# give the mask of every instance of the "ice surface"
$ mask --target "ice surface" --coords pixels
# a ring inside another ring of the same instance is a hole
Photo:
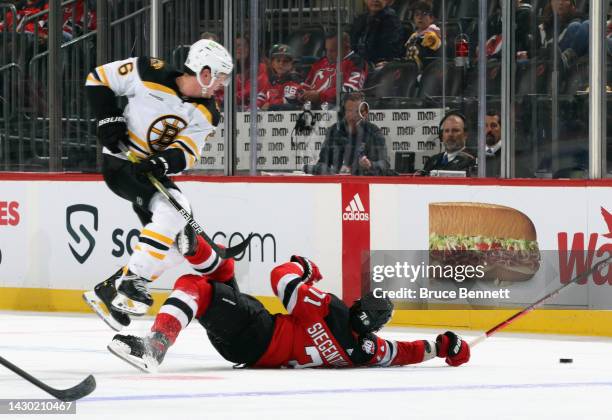
[[[157,375],[144,374],[109,353],[106,348],[114,333],[95,316],[12,312],[0,312],[0,354],[22,368],[55,388],[70,388],[92,372],[99,384],[93,394],[77,403],[77,415],[63,415],[67,419],[161,419],[165,420],[235,418],[264,419],[274,418],[319,420],[326,419],[392,418],[397,419],[611,419],[612,409],[608,398],[612,393],[612,339],[584,338],[557,336],[498,334],[474,348],[471,363],[458,368],[447,367],[441,359],[406,367],[339,370],[257,370],[235,369],[215,352],[201,327],[195,322],[186,330],[170,350]],[[47,394],[0,366],[0,398],[51,398]],[[409,340],[435,337],[437,330],[388,328],[380,334],[387,338]],[[135,322],[129,331],[140,333],[146,332],[153,321],[150,317]],[[573,364],[559,364],[559,358],[573,358]],[[475,332],[464,332],[463,337],[476,336]]]

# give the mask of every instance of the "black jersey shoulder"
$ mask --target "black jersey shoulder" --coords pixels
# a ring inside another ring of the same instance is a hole
[[[214,97],[210,98],[188,98],[187,100],[195,105],[201,105],[205,107],[209,112],[212,118],[211,124],[215,127],[219,124],[221,115]]]
[[[162,85],[171,88],[179,95],[178,87],[176,84],[176,78],[183,74],[177,70],[172,66],[160,59],[144,56],[137,59],[137,66],[138,72],[143,82],[150,82]]]
[[[358,340],[354,335],[350,327],[349,312],[349,308],[337,297],[329,292],[331,299],[328,308],[328,314],[324,319],[332,334],[350,358],[355,365],[363,365],[370,361],[373,355],[365,353],[360,347]]]

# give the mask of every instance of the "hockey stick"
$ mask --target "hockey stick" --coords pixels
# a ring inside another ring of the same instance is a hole
[[[75,401],[88,395],[96,389],[96,382],[94,377],[90,375],[77,385],[71,388],[63,390],[52,388],[18,367],[7,360],[0,356],[0,363],[7,368],[23,378],[61,401],[68,402]]]
[[[529,313],[539,306],[548,299],[557,295],[566,287],[579,281],[584,278],[588,277],[611,259],[612,255],[611,255],[606,258],[593,265],[590,269],[576,276],[568,282],[547,294],[534,303],[520,311],[488,330],[483,334],[473,340],[468,344],[472,347],[480,343],[490,336],[509,325],[518,319]]]
[[[232,247],[224,248],[219,247],[204,231],[202,227],[196,222],[188,211],[183,208],[169,192],[163,184],[151,174],[149,172],[147,176],[149,180],[154,186],[171,204],[194,230],[207,242],[220,258],[225,259],[232,258],[242,253],[247,247],[252,239],[253,233],[250,233],[248,237],[242,242]],[[125,147],[121,147],[127,158],[133,163],[137,163],[139,162],[138,158],[134,155]]]

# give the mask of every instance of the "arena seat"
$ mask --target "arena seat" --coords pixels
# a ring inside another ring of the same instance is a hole
[[[455,67],[454,63],[452,59],[448,60],[445,67],[440,59],[431,62],[425,69],[421,80],[421,88],[418,95],[422,98],[439,97],[443,95],[450,97],[463,96],[467,88],[467,74],[463,67]]]
[[[404,98],[412,98],[416,97],[418,90],[418,66],[413,62],[393,62],[388,64],[382,69],[378,71],[370,73],[363,90],[370,96],[381,98],[397,97]]]
[[[478,0],[463,0],[452,2],[450,5],[448,18],[452,19],[475,18],[479,17],[479,4]]]
[[[319,25],[312,26],[305,26],[292,31],[288,39],[287,43],[293,50],[297,60],[302,64],[312,64],[324,55],[325,43],[325,33],[323,27]]]
[[[392,7],[396,12],[399,18],[403,22],[412,22],[412,7],[416,0],[397,0],[393,3]]]

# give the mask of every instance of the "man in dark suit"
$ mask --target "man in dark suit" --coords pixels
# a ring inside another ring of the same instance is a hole
[[[421,173],[428,176],[432,170],[466,171],[467,176],[472,171],[476,163],[475,158],[464,150],[466,145],[467,137],[467,131],[465,125],[465,118],[462,114],[455,112],[449,112],[443,119],[440,125],[441,138],[445,148],[444,152],[432,156],[425,164]]]
[[[344,110],[343,115],[336,124],[332,125],[328,130],[320,152],[319,160],[313,168],[305,167],[306,172],[320,175],[333,174],[382,176],[391,174],[385,139],[379,127],[368,121],[367,116],[369,108],[361,92],[354,92],[347,95],[344,101]]]
[[[485,150],[486,158],[486,177],[500,177],[501,169],[501,118],[499,112],[495,111],[489,111],[485,117],[486,139],[486,146]]]

